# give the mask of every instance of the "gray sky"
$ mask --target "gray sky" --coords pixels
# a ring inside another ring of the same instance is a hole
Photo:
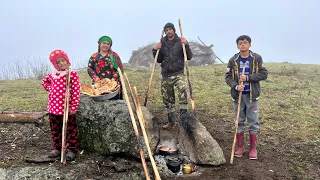
[[[103,35],[109,35],[113,40],[113,50],[119,54],[123,62],[128,62],[132,51],[151,42],[158,41],[160,37],[162,28],[166,22],[174,22],[179,36],[178,18],[181,18],[184,36],[189,40],[197,40],[198,35],[207,45],[214,44],[214,50],[218,56],[226,62],[237,50],[235,40],[239,35],[248,34],[252,39],[252,50],[262,55],[265,62],[281,62],[285,61],[297,63],[320,64],[319,57],[320,27],[319,0],[222,0],[218,1],[210,0],[185,0],[181,1],[165,0],[158,1],[152,0],[116,0],[112,1],[102,0],[57,0],[53,1],[35,0],[0,0],[0,46],[1,60],[0,65],[4,62],[11,62],[17,59],[32,59],[43,58],[47,60],[50,52],[55,49],[60,48],[67,52],[73,64],[78,63],[86,65],[91,54],[97,51],[97,39]]]

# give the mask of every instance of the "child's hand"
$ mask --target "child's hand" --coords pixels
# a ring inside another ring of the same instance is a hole
[[[242,82],[247,81],[247,76],[245,75],[241,75],[240,77],[240,81],[244,81]]]
[[[236,86],[236,90],[240,92],[244,91],[244,88],[245,86],[241,84]]]
[[[72,110],[70,110],[69,114],[71,115],[75,115],[76,113],[76,111]]]

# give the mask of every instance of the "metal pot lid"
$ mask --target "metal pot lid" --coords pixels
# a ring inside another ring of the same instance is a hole
[[[172,152],[177,151],[177,148],[176,147],[172,147],[162,146],[164,147],[160,147],[159,150],[162,151],[167,151]]]

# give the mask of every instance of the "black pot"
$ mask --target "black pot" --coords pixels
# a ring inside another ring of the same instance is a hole
[[[167,157],[166,160],[166,164],[168,168],[169,169],[174,173],[176,173],[180,171],[180,166],[182,163],[182,159],[177,157]]]

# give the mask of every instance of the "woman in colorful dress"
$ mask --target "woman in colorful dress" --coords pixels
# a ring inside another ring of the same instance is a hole
[[[87,70],[89,75],[93,81],[93,83],[98,81],[101,79],[107,78],[115,80],[120,85],[121,85],[119,73],[117,69],[119,66],[123,74],[123,66],[120,58],[118,54],[115,52],[111,50],[112,44],[112,39],[108,36],[103,36],[99,38],[98,43],[98,52],[92,54],[89,60],[88,66]],[[123,99],[122,92],[122,87],[120,86],[118,93],[112,100]]]

